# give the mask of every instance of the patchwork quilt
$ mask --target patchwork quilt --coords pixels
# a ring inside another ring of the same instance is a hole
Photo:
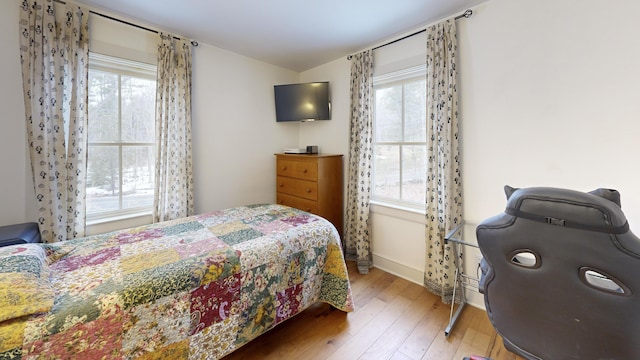
[[[256,205],[234,208],[157,224],[52,244],[26,244],[0,248],[0,359],[137,359],[218,359],[316,302],[322,301],[346,312],[353,310],[350,285],[337,231],[328,221],[311,214],[280,205]]]

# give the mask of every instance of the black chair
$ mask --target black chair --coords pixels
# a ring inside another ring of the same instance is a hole
[[[508,201],[505,212],[482,222],[476,229],[478,244],[483,256],[480,290],[484,295],[486,309],[491,322],[503,339],[506,349],[528,359],[560,360],[565,359],[640,359],[640,240],[631,232],[620,206],[620,195],[616,190],[599,189],[588,193],[556,188],[530,188],[516,189],[505,187]]]

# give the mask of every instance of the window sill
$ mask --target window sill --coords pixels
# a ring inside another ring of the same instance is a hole
[[[95,218],[90,220],[86,220],[86,226],[92,226],[101,225],[109,223],[130,220],[134,220],[137,218],[145,217],[149,216],[150,217],[152,216],[152,212],[148,211],[142,211],[144,212],[129,213],[127,214],[117,215],[106,217]]]
[[[151,212],[140,212],[136,213],[115,215],[114,216],[88,220],[86,223],[86,229],[85,233],[87,236],[92,235],[99,234],[146,225],[151,224],[153,220]]]

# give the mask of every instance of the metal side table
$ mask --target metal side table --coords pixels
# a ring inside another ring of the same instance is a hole
[[[463,246],[468,246],[478,248],[477,244],[464,241],[463,238],[471,239],[475,239],[475,225],[466,224],[464,221],[445,235],[445,244],[451,242],[453,245],[455,270],[453,299],[450,312],[449,323],[445,330],[445,336],[449,336],[459,317],[466,305],[466,295],[465,290],[469,289],[474,291],[478,291],[479,281],[478,277],[471,276],[464,273],[464,263],[460,257]],[[460,303],[454,313],[456,295],[459,294]]]

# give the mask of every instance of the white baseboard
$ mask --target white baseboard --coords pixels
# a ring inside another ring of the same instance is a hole
[[[397,262],[374,254],[372,255],[374,267],[419,285],[423,287],[424,275],[424,270],[420,269],[416,269]],[[484,300],[483,295],[467,289],[467,304],[483,310],[485,310]]]
[[[409,281],[418,284],[422,286],[424,279],[424,271],[407,266],[386,258],[373,254],[373,261],[374,267],[378,268],[384,271]]]

